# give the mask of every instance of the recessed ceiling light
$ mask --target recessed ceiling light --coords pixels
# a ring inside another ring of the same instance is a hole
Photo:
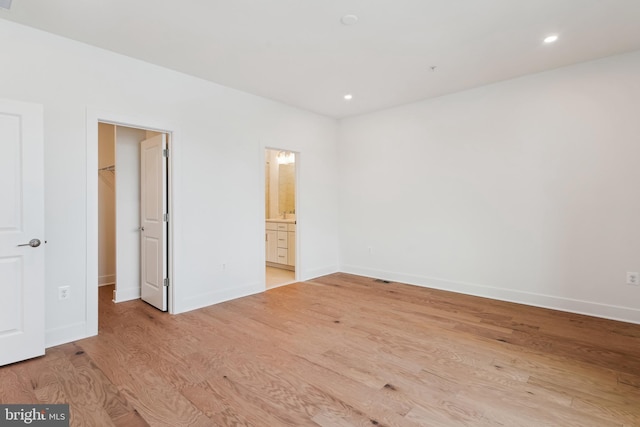
[[[358,20],[358,18],[356,15],[350,14],[346,14],[348,15],[344,15],[341,19],[341,23],[344,25],[348,26],[356,24]]]
[[[353,95],[351,94],[346,94],[345,96],[344,94],[344,99],[348,101],[352,100],[353,99]]]
[[[558,35],[549,35],[544,39],[544,43],[548,44],[556,42],[558,39]]]

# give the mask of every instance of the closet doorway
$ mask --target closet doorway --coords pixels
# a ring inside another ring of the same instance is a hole
[[[117,303],[140,298],[162,311],[168,310],[169,247],[169,164],[168,159],[170,134],[101,122],[98,125],[98,285],[113,287],[113,302]]]

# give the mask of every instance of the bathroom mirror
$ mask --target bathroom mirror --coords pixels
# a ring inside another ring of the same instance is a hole
[[[295,163],[293,164],[282,164],[278,165],[278,212],[285,212],[288,214],[295,214]]]
[[[267,149],[265,157],[265,219],[295,219],[296,193],[295,185],[296,179],[296,157],[295,153],[278,150]]]

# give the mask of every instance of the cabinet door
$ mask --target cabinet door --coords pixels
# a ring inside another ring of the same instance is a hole
[[[296,239],[296,235],[295,231],[290,231],[286,234],[288,234],[288,251],[287,264],[295,267]]]
[[[288,249],[286,248],[278,248],[277,251],[277,262],[280,264],[286,265],[287,263],[287,253]]]
[[[277,241],[277,230],[266,230],[266,262],[278,262],[278,257],[277,248],[278,250]]]
[[[286,249],[288,246],[288,232],[284,231],[279,231],[277,232],[278,246],[276,247]]]

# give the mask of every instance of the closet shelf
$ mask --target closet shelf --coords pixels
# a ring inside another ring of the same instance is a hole
[[[115,170],[115,165],[111,165],[98,169],[98,171],[107,171],[114,172]]]

